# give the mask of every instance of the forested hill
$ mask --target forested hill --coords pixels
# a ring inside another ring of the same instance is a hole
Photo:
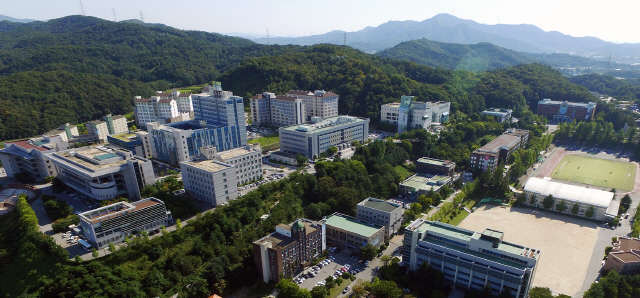
[[[585,86],[591,91],[595,91],[604,94],[609,95],[619,100],[632,101],[636,101],[640,100],[640,86],[631,83],[625,80],[618,79],[610,75],[589,74],[587,75],[583,75],[570,78],[571,82]]]
[[[535,62],[536,60],[522,53],[500,47],[490,43],[466,44],[448,43],[433,41],[426,39],[419,39],[400,43],[396,46],[376,53],[378,56],[412,61],[421,64],[437,67],[441,67],[449,69],[460,69],[476,71],[484,71],[497,68]]]
[[[487,107],[517,108],[517,115],[527,110],[527,106],[535,109],[539,100],[546,98],[584,102],[595,100],[585,87],[571,83],[558,72],[547,66],[539,64],[528,64],[499,69],[481,74],[464,71],[455,71],[421,65],[412,62],[378,57],[348,47],[328,45],[316,45],[301,52],[291,53],[270,57],[264,57],[248,59],[239,66],[221,76],[222,85],[239,94],[253,94],[265,91],[280,93],[293,89],[313,90],[318,89],[330,90],[340,94],[339,113],[368,117],[375,123],[380,119],[380,104],[396,101],[403,95],[414,95],[418,101],[437,101],[442,100],[452,102],[452,115],[459,111],[469,115],[480,112]]]
[[[262,46],[245,39],[195,31],[184,31],[164,26],[153,26],[122,22],[117,23],[91,17],[70,16],[45,22],[19,23],[0,21],[0,140],[29,137],[46,132],[66,122],[77,123],[96,119],[109,112],[118,114],[132,112],[133,95],[149,96],[156,90],[206,83],[216,78],[221,73],[236,66],[247,57],[270,55],[301,50],[300,46]]]

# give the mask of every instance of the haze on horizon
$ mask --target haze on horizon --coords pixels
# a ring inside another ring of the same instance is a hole
[[[213,1],[197,0],[172,1],[166,0],[152,1],[148,0],[138,1],[115,0],[111,1],[97,1],[83,0],[85,15],[114,21],[112,9],[116,10],[116,20],[139,19],[141,10],[147,23],[160,23],[180,29],[197,30],[227,34],[239,33],[265,36],[268,28],[270,36],[304,36],[321,34],[334,30],[357,31],[369,26],[374,27],[389,21],[424,20],[441,13],[447,13],[462,19],[466,19],[486,24],[532,24],[546,31],[556,31],[577,37],[591,36],[612,42],[640,43],[640,31],[635,30],[636,4],[632,1],[616,0],[604,2],[591,0],[540,0],[524,1],[502,0],[455,0],[449,1],[427,0],[403,0],[399,1],[367,0],[340,1],[336,0],[308,1],[282,0],[278,1],[258,0]],[[81,14],[80,3],[74,0],[60,1],[38,0],[0,0],[0,13],[15,18],[45,20]]]

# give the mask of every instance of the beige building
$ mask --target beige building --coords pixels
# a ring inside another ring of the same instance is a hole
[[[107,141],[107,135],[124,133],[128,132],[128,128],[126,118],[124,115],[120,115],[112,116],[110,113],[101,120],[92,121],[85,123],[89,136],[94,136],[95,141],[102,143]]]
[[[602,269],[604,271],[615,270],[622,274],[640,274],[640,239],[623,236],[617,238],[617,242],[613,243],[613,249],[606,258],[605,263]]]
[[[369,244],[373,245],[374,247],[378,248],[384,243],[385,235],[385,230],[384,226],[376,224],[349,216],[338,213],[335,213],[330,216],[323,219],[323,223],[326,227],[327,245],[332,246],[349,247],[347,248],[359,249]]]
[[[414,96],[401,96],[401,102],[388,103],[381,106],[381,122],[385,122],[397,125],[397,132],[401,133],[408,129],[424,128],[428,128],[435,123],[440,123],[448,121],[450,109],[450,102],[414,102]]]
[[[334,93],[321,90],[315,90],[315,92],[299,90],[291,90],[285,94],[287,95],[303,99],[305,103],[306,115],[307,119],[304,121],[309,121],[313,117],[329,118],[330,117],[338,116],[338,107],[339,95]]]
[[[226,203],[238,197],[237,184],[237,180],[234,166],[232,165],[209,159],[206,159],[197,161],[181,162],[180,165],[185,191],[194,198],[198,200],[210,203],[216,206]]]
[[[173,93],[164,93],[160,91],[156,91],[156,95],[149,98],[143,98],[139,96],[134,97],[136,122],[143,127],[146,123],[158,121],[161,124],[177,122],[190,120],[193,116],[193,110],[192,95],[188,93],[182,93],[173,89]]]
[[[220,152],[217,155],[217,159],[223,163],[231,165],[235,167],[236,177],[238,185],[242,185],[254,181],[262,179],[262,158],[260,144],[248,144],[244,147],[238,148]]]
[[[404,210],[401,205],[373,198],[368,198],[357,204],[357,218],[363,220],[376,224],[384,226],[385,230],[385,236],[389,238],[400,229],[402,222]]]

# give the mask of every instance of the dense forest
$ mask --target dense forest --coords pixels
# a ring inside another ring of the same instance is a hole
[[[622,80],[610,75],[589,74],[573,77],[572,76],[569,80],[574,83],[587,87],[591,91],[595,91],[602,94],[611,96],[618,100],[627,101],[640,101],[640,85],[636,85],[625,80]]]

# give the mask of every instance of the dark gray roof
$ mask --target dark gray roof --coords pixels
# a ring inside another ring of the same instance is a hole
[[[378,201],[366,200],[363,205],[367,207],[386,212],[391,212],[401,207],[393,205],[393,204],[383,201]]]

